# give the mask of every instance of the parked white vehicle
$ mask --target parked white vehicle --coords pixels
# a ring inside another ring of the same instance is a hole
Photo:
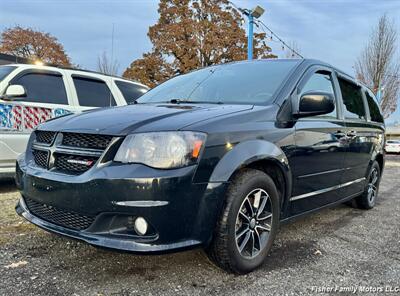
[[[400,140],[387,140],[386,143],[385,147],[385,151],[388,153],[400,153]]]
[[[49,119],[70,113],[81,112],[85,110],[98,107],[121,106],[134,101],[149,89],[147,86],[127,80],[90,71],[66,69],[56,67],[19,64],[0,66],[0,178],[14,174],[15,168],[15,163],[19,154],[25,151],[29,135],[37,125]]]

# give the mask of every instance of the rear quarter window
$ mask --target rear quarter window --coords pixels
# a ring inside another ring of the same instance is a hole
[[[115,83],[123,95],[127,103],[132,103],[138,99],[141,96],[148,91],[148,89],[140,85],[132,83],[116,80]]]
[[[379,107],[375,99],[372,94],[371,95],[369,91],[366,91],[365,93],[369,109],[370,113],[371,121],[376,122],[383,123],[384,121],[384,120]]]

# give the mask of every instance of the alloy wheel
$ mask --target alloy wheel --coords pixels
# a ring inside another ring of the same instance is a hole
[[[375,201],[377,193],[377,185],[379,177],[378,175],[378,171],[375,167],[371,172],[367,189],[368,195],[367,195],[369,203],[371,204]]]
[[[250,192],[243,201],[238,212],[235,225],[235,237],[236,245],[241,255],[246,258],[254,258],[264,249],[267,244],[271,228],[273,216],[272,211],[272,206],[270,197],[266,191],[260,188],[257,188]]]

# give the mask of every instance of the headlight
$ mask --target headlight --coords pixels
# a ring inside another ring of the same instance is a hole
[[[203,133],[183,131],[181,132],[153,132],[128,135],[121,145],[114,159],[116,161],[126,163],[140,163],[155,168],[166,169],[182,167],[196,163],[200,155],[201,150],[205,142],[206,135]]]

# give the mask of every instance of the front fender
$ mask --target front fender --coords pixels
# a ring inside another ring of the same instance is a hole
[[[262,140],[249,140],[251,141],[242,142],[237,145],[231,150],[223,156],[214,169],[210,177],[209,182],[227,182],[234,173],[239,169],[257,161],[264,160],[271,160],[277,164],[283,171],[285,178],[290,178],[290,167],[286,156],[280,148],[273,143]]]
[[[262,140],[249,140],[251,141],[242,142],[236,145],[220,159],[218,163],[215,167],[209,179],[207,190],[214,193],[213,195],[207,195],[202,201],[199,208],[199,212],[206,212],[207,215],[198,215],[199,226],[195,229],[203,230],[199,236],[203,242],[208,243],[212,237],[212,231],[208,231],[214,228],[223,207],[224,198],[223,197],[228,187],[228,183],[232,175],[238,170],[258,161],[266,160],[271,161],[278,166],[285,180],[285,195],[282,201],[282,212],[287,207],[288,197],[291,192],[291,187],[292,181],[290,167],[286,156],[282,150],[273,143]]]

